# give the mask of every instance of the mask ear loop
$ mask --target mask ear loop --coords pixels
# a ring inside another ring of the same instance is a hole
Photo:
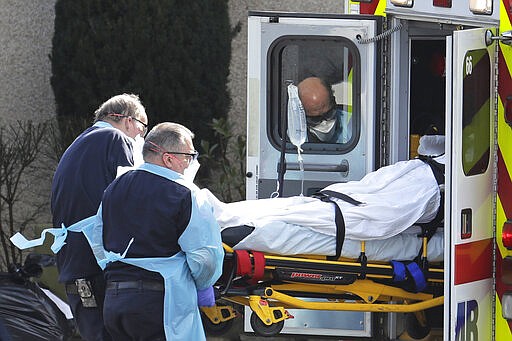
[[[162,147],[151,141],[144,141],[154,146],[156,148],[150,147],[149,149],[154,152],[158,153],[159,152],[165,153],[166,152]]]
[[[155,143],[151,141],[144,141],[146,142],[154,146],[155,147],[150,147],[149,150],[154,152],[156,153],[160,153],[165,154],[166,152],[162,147]]]

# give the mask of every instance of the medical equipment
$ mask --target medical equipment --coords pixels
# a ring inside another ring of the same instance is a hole
[[[281,331],[287,319],[294,318],[287,309],[299,309],[339,311],[391,312],[423,314],[423,310],[443,305],[443,274],[442,257],[436,256],[436,262],[429,260],[429,247],[440,249],[433,253],[442,254],[442,231],[435,238],[432,227],[414,230],[419,233],[408,233],[406,243],[416,237],[420,240],[418,253],[411,259],[386,261],[370,260],[365,252],[372,242],[359,241],[360,248],[358,258],[347,258],[343,256],[336,260],[328,260],[328,257],[319,255],[284,255],[245,250],[235,250],[224,241],[225,256],[223,275],[215,286],[222,300],[249,307],[252,311],[250,322],[252,329],[260,336],[273,336]],[[217,316],[224,316],[224,322],[218,321],[217,326],[235,317],[235,313],[228,313],[226,305],[218,306]],[[242,233],[251,233],[249,228],[241,226]],[[213,316],[217,308],[213,307],[209,316]],[[395,242],[402,244],[405,240],[401,239]],[[437,242],[429,243],[437,238],[441,238]]]
[[[288,84],[288,104],[287,108],[288,128],[288,136],[292,144],[297,147],[297,159],[300,171],[301,185],[301,195],[303,195],[304,183],[304,161],[301,153],[302,151],[301,146],[306,141],[307,135],[307,131],[305,111],[298,95],[298,88],[292,84]]]

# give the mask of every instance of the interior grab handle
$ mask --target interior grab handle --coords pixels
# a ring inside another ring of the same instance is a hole
[[[340,164],[316,164],[304,163],[304,171],[312,171],[327,172],[331,172],[344,173],[345,176],[349,169],[349,164],[347,160],[342,160]],[[286,162],[286,170],[296,171],[300,170],[298,162]],[[281,165],[278,162],[277,169],[279,170]]]

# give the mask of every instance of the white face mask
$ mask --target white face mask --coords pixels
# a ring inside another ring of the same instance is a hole
[[[144,163],[142,152],[144,144],[144,138],[143,138],[139,135],[138,135],[133,139],[132,140],[133,152],[134,166],[136,167]]]
[[[334,118],[330,120],[325,120],[321,121],[318,125],[309,127],[310,131],[316,136],[317,136],[320,141],[328,141],[334,136],[336,129],[335,130],[336,124],[336,118]]]
[[[184,169],[183,177],[187,180],[191,182],[193,182],[198,171],[200,167],[200,163],[196,160],[193,160],[186,169]]]

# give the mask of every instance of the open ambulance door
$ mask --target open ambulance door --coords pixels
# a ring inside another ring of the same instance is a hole
[[[247,170],[247,199],[268,198],[274,193],[284,196],[304,194],[309,195],[332,183],[358,180],[375,168],[379,138],[376,134],[380,101],[380,41],[360,43],[359,39],[373,38],[380,33],[382,18],[377,16],[262,12],[249,12],[248,25]],[[299,170],[297,147],[290,143],[286,129],[287,103],[287,86],[291,83],[296,85],[303,79],[312,76],[322,78],[333,89],[334,106],[342,115],[339,122],[343,127],[340,139],[334,142],[319,142],[310,138],[302,145],[304,164],[304,173]]]
[[[332,183],[358,180],[375,168],[379,143],[376,134],[380,101],[380,41],[359,43],[357,39],[370,39],[380,33],[382,17],[357,15],[262,12],[251,12],[248,19],[247,146],[247,199],[268,198],[276,192],[281,196],[310,195]],[[297,147],[291,143],[286,130],[287,104],[287,86],[292,82],[295,86],[303,79],[311,76],[320,77],[332,87],[336,110],[344,113],[344,128],[341,140],[334,142],[319,142],[309,140],[303,144],[304,173],[299,169]],[[364,312],[301,310],[289,312],[296,318],[286,320],[282,333],[367,337],[371,334],[371,314]],[[251,325],[246,321],[246,331],[251,331]]]
[[[495,158],[494,116],[495,98],[495,45],[487,47],[485,43],[485,29],[471,29],[453,32],[453,37],[447,37],[447,117],[446,121],[447,145],[445,223],[446,228],[445,249],[445,312],[446,320],[444,334],[447,340],[492,340],[492,318],[494,293],[493,284],[493,173]]]

